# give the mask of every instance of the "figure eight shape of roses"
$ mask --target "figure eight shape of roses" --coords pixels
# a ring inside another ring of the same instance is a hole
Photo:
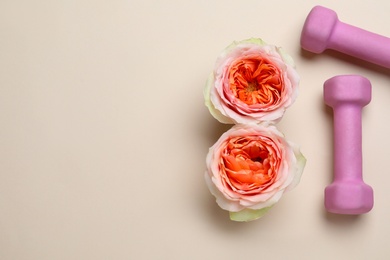
[[[238,42],[234,42],[224,50],[218,58],[213,73],[211,73],[204,90],[205,103],[212,115],[220,122],[229,124],[271,122],[278,122],[284,114],[285,110],[294,102],[298,94],[299,76],[296,71],[293,59],[280,48],[268,44],[260,39],[253,38]]]
[[[231,220],[238,221],[250,221],[259,218],[265,214],[274,204],[278,202],[284,192],[292,189],[298,184],[306,162],[305,158],[301,153],[296,145],[286,140],[282,134],[274,125],[267,125],[262,124],[254,125],[249,125],[237,124],[223,134],[220,138],[209,150],[206,160],[207,166],[207,170],[205,174],[206,183],[210,191],[216,198],[217,204],[223,209],[229,211]]]

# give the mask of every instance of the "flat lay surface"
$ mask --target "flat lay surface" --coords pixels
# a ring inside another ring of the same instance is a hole
[[[390,70],[331,50],[318,55],[301,49],[300,34],[307,15],[314,6],[320,5],[333,9],[341,21],[385,36],[390,37],[389,16],[390,2],[386,1],[295,1],[177,1],[43,1],[35,2],[27,1],[0,1],[0,256],[0,260],[91,259],[371,259],[388,259],[390,255],[389,241],[390,227],[388,156],[390,124],[388,118],[390,107]],[[232,222],[229,213],[219,208],[205,183],[206,157],[208,150],[231,125],[222,124],[212,117],[204,104],[203,88],[220,52],[231,43],[253,37],[260,38],[269,43],[280,46],[294,59],[300,80],[298,97],[276,126],[287,138],[299,146],[307,161],[300,183],[292,190],[285,193],[279,202],[260,219],[246,223]],[[374,190],[374,205],[371,211],[361,216],[330,214],[324,208],[324,190],[333,180],[333,110],[323,102],[323,83],[332,76],[357,73],[372,83],[372,100],[362,111],[363,180]]]

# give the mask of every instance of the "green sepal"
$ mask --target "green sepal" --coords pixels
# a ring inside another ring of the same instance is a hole
[[[246,222],[258,219],[265,215],[272,207],[271,205],[270,207],[268,207],[256,210],[250,209],[246,209],[236,212],[229,212],[230,216],[231,221]]]

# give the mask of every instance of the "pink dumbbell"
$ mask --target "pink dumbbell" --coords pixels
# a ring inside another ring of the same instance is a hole
[[[390,69],[390,38],[385,37],[344,23],[338,20],[337,14],[332,10],[320,6],[316,6],[311,11],[306,19],[301,36],[301,44],[302,48],[315,53],[320,53],[327,49],[332,49],[370,62]]]
[[[361,120],[362,108],[370,102],[371,98],[371,84],[366,78],[355,75],[342,75],[328,79],[324,84],[324,99],[325,103],[333,108],[334,114],[334,179],[332,184],[325,188],[325,207],[329,212],[341,214],[360,214],[365,213],[371,210],[373,206],[373,191],[371,187],[363,182],[362,169],[362,125]]]

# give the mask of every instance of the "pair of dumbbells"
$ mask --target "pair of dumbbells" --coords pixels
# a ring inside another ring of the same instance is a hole
[[[362,168],[362,129],[361,116],[362,108],[371,101],[371,85],[369,80],[359,75],[341,75],[328,79],[324,84],[324,102],[334,109],[334,182],[325,188],[325,207],[329,212],[341,214],[361,214],[369,212],[373,207],[374,202],[373,195],[373,189],[363,181]],[[301,36],[301,45],[303,49],[316,53],[320,53],[327,49],[332,49],[390,69],[390,38],[385,37],[347,24],[339,21],[336,13],[332,10],[317,5],[311,11],[306,19]]]

